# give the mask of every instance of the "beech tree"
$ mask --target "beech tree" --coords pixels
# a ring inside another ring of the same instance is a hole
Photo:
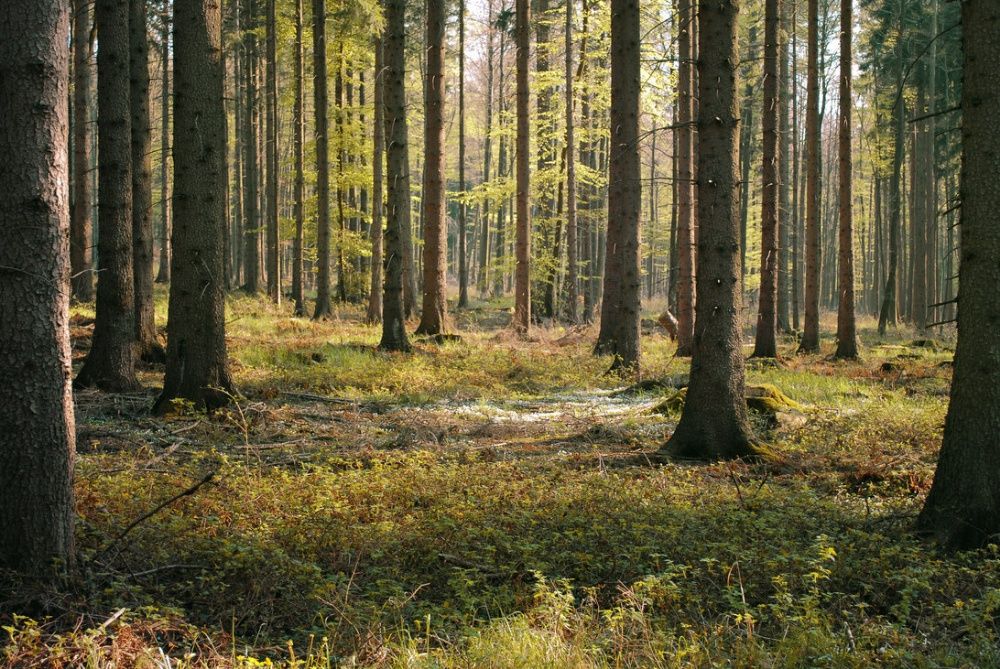
[[[1000,102],[1000,25],[995,4],[989,0],[968,0],[961,5],[964,46],[962,104],[961,227],[961,262],[959,270],[958,335],[949,407],[945,422],[944,435],[934,482],[918,520],[918,528],[946,546],[959,549],[979,547],[996,541],[1000,531],[1000,331],[997,327],[1000,317],[1000,230],[996,219],[1000,206],[1000,133],[995,115]]]
[[[6,377],[0,387],[0,542],[0,568],[10,568],[32,578],[48,579],[73,566],[73,474],[76,433],[71,385],[71,357],[69,331],[69,242],[68,163],[69,115],[66,103],[69,90],[70,3],[60,0],[6,0],[0,8],[0,150],[5,159],[0,166],[0,322],[0,361]]]
[[[225,335],[225,277],[223,265],[223,239],[226,222],[226,126],[220,4],[215,0],[175,0],[174,19],[174,224],[172,234],[172,265],[167,328],[168,339],[166,371],[163,390],[154,407],[154,413],[168,413],[172,400],[179,398],[192,402],[196,407],[211,409],[227,404],[235,391],[229,373]]]

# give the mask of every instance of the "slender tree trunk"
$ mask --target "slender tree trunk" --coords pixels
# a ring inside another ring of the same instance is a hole
[[[424,148],[424,199],[423,300],[421,321],[416,334],[437,335],[447,330],[446,278],[447,266],[447,227],[445,217],[444,105],[445,91],[445,13],[444,0],[426,0],[426,50]]]
[[[567,163],[566,180],[567,198],[566,202],[567,266],[567,302],[565,316],[570,323],[575,323],[578,318],[578,254],[576,176],[576,150],[574,104],[573,53],[574,26],[573,11],[574,0],[566,0],[565,27],[565,98]],[[581,68],[585,61],[581,47]]]
[[[818,352],[820,347],[819,318],[820,278],[820,228],[821,224],[819,207],[820,169],[819,76],[818,57],[819,47],[818,24],[818,0],[808,0],[808,52],[806,130],[806,160],[807,164],[806,203],[806,272],[804,329],[800,345],[800,352]]]
[[[169,413],[172,400],[180,398],[210,410],[228,403],[234,391],[229,372],[225,336],[225,289],[223,275],[223,229],[226,223],[226,124],[220,4],[215,0],[175,0],[174,42],[175,48],[174,199],[175,223],[173,231],[172,279],[169,298],[167,363],[163,390],[154,407],[154,413]]]
[[[777,338],[778,316],[777,309],[778,281],[780,269],[778,240],[781,223],[781,213],[779,205],[779,194],[782,188],[780,163],[784,161],[781,155],[778,118],[782,105],[779,95],[778,74],[781,0],[765,0],[764,66],[763,83],[764,95],[762,113],[763,141],[762,190],[760,287],[754,357],[777,358]],[[748,192],[749,183],[743,183],[743,193]]]
[[[0,550],[0,567],[16,570],[31,579],[49,580],[73,568],[73,479],[75,436],[69,330],[69,213],[68,199],[69,87],[70,3],[60,0],[5,0],[0,23],[0,60],[4,72],[0,79],[0,152],[9,166],[0,170],[0,295],[0,360],[6,377],[0,387]],[[76,30],[86,24],[86,5],[82,23],[77,16]],[[74,58],[80,56],[74,40]],[[83,172],[76,179],[88,179]]]
[[[800,326],[801,269],[800,264],[800,232],[802,225],[800,179],[800,165],[801,151],[799,129],[798,62],[798,21],[797,3],[792,1],[792,76],[792,151],[792,214],[791,237],[791,305],[793,330],[798,331]]]
[[[153,295],[153,245],[151,139],[150,119],[147,11],[146,0],[130,0],[129,34],[130,38],[130,73],[132,193],[133,274],[135,301],[135,335],[138,348],[137,354],[141,359],[163,361],[164,352],[156,337]]]
[[[484,153],[483,168],[483,183],[489,183],[492,157],[492,139],[494,76],[494,47],[493,0],[488,0],[487,7],[488,14],[486,58],[486,85]],[[479,264],[477,276],[477,291],[481,299],[487,297],[490,285],[489,278],[490,244],[491,237],[490,220],[490,198],[484,194],[481,215],[481,230],[479,244]]]
[[[257,40],[255,31],[257,22],[256,9],[256,0],[243,0],[246,4],[247,12],[242,39],[244,56],[243,74],[245,81],[245,104],[243,137],[244,145],[243,175],[244,179],[244,250],[243,254],[244,266],[244,283],[243,288],[247,293],[256,294],[260,289],[259,250],[261,219],[261,211],[259,205],[259,182],[260,166],[257,148],[258,143],[257,70],[259,66],[257,50]]]
[[[526,334],[529,330],[531,317],[530,278],[531,226],[531,213],[529,203],[530,188],[529,163],[530,133],[529,118],[529,97],[530,17],[529,0],[515,0],[516,16],[516,91],[517,125],[516,178],[517,195],[516,200],[516,230],[515,307],[513,326],[517,333]]]
[[[748,266],[746,260],[747,240],[747,231],[749,215],[750,191],[750,168],[753,158],[755,144],[753,140],[754,126],[754,87],[750,75],[750,68],[746,67],[742,76],[745,77],[740,139],[740,163],[741,177],[740,200],[741,274],[741,291],[745,280]],[[757,45],[757,29],[755,25],[750,25],[749,30],[748,58],[751,63],[756,59]],[[765,56],[765,69],[767,66],[767,56]],[[765,90],[764,97],[768,96]]]
[[[1000,100],[1000,27],[996,5],[988,0],[969,0],[961,5],[964,46],[962,105],[963,154],[961,176],[961,259],[959,285],[958,334],[951,395],[938,466],[932,487],[918,521],[918,528],[944,545],[956,549],[974,548],[995,542],[1000,529],[1000,352],[1000,290],[1000,230],[995,217],[1000,208],[1000,165],[996,160],[1000,147],[996,113]]]
[[[295,97],[293,109],[295,178],[294,195],[295,237],[293,241],[292,280],[292,297],[294,304],[294,312],[296,316],[305,316],[304,283],[303,279],[305,179],[304,174],[304,40],[304,0],[295,0],[295,20],[296,32],[294,57],[295,79]]]
[[[83,302],[94,300],[94,275],[92,269],[92,212],[91,181],[88,173],[91,161],[90,138],[90,122],[92,77],[92,57],[90,45],[91,21],[89,0],[75,0],[73,8],[73,175],[73,195],[70,232],[71,278],[72,295],[75,300]]]
[[[458,260],[459,288],[458,309],[467,308],[469,300],[468,293],[468,273],[467,226],[467,204],[466,200],[467,184],[465,175],[466,159],[465,89],[465,0],[460,0],[458,11],[459,15],[459,178],[460,200],[458,210]]]
[[[851,79],[853,75],[852,43],[853,15],[852,0],[841,0],[840,61],[840,78],[839,98],[840,102],[839,133],[839,199],[838,304],[837,349],[834,357],[852,359],[858,356],[855,314],[854,268],[853,255],[852,178],[853,174],[851,149],[852,137],[852,90]]]
[[[789,125],[791,95],[789,90],[794,83],[789,81],[789,32],[791,28],[788,2],[781,2],[779,32],[779,98],[778,145],[780,185],[779,190],[779,221],[777,259],[778,273],[778,315],[777,319],[779,332],[788,332],[791,326],[790,303],[790,294],[789,247],[790,241],[789,228],[793,218],[790,206],[791,195],[790,142],[791,135]]]
[[[386,173],[387,191],[387,224],[385,234],[385,287],[383,301],[383,328],[380,349],[405,352],[410,349],[405,328],[404,297],[404,261],[406,238],[403,231],[410,226],[410,205],[405,82],[405,0],[385,0],[386,25],[383,37],[385,127],[387,167]]]
[[[611,29],[611,142],[609,148],[608,234],[600,333],[594,352],[613,355],[613,368],[638,369],[640,361],[640,245],[641,181],[639,150],[640,78],[640,13],[638,0],[612,0]]]
[[[170,279],[170,197],[169,193],[170,123],[170,57],[169,22],[167,1],[164,1],[161,41],[161,156],[160,167],[161,201],[160,247],[158,269],[156,279],[156,283],[168,283]]]
[[[889,325],[895,327],[897,323],[897,282],[898,276],[901,208],[901,175],[905,149],[905,137],[904,100],[903,95],[898,95],[892,110],[892,123],[894,130],[894,147],[893,170],[889,184],[888,202],[889,214],[889,253],[886,286],[880,311],[878,330],[880,335],[884,335]],[[897,90],[902,90],[903,83],[902,42],[902,27],[897,30],[896,58],[897,62]]]
[[[98,54],[99,212],[98,275],[95,326],[90,350],[75,381],[77,387],[95,386],[109,392],[130,392],[140,388],[136,375],[135,312],[133,274],[130,89],[129,80],[129,0],[102,0],[95,5],[95,19],[102,42]]]
[[[679,31],[678,40],[679,61],[677,104],[677,128],[676,132],[678,151],[677,184],[677,218],[678,274],[677,295],[678,315],[677,356],[690,356],[693,352],[696,297],[695,258],[695,228],[693,189],[693,139],[694,133],[693,98],[693,72],[695,47],[692,39],[694,11],[690,0],[678,0]]]
[[[383,167],[385,158],[384,91],[385,78],[382,36],[377,36],[374,41],[375,64],[374,94],[373,163],[372,215],[371,230],[372,258],[371,263],[371,282],[367,313],[367,322],[373,324],[382,322],[383,272]]]
[[[272,301],[281,304],[281,279],[278,204],[278,168],[277,105],[278,107],[276,36],[277,29],[276,8],[276,0],[267,0],[266,45],[266,143],[266,153],[267,173],[266,177],[267,201],[267,244],[266,251],[267,273],[267,292]]]
[[[699,144],[699,177],[705,185],[699,192],[699,272],[695,342],[690,381],[680,422],[662,451],[669,457],[684,459],[754,459],[761,455],[753,443],[746,407],[740,312],[739,218],[738,129],[740,118],[737,91],[738,40],[737,33],[738,4],[730,0],[700,0],[700,18],[699,97],[700,101]]]
[[[326,47],[326,0],[313,0],[313,42],[315,135],[317,182],[317,260],[318,266],[317,277],[317,298],[313,318],[317,320],[329,318],[332,314],[330,291],[330,207],[328,115],[327,111],[328,97],[328,85]]]

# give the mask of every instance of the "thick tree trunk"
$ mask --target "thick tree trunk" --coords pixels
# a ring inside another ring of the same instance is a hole
[[[156,337],[153,292],[153,242],[151,145],[147,17],[146,0],[130,0],[130,88],[131,122],[132,198],[133,273],[135,297],[135,332],[138,356],[145,360],[163,361],[164,352]]]
[[[266,94],[265,98],[266,132],[266,160],[267,166],[266,183],[267,217],[266,234],[267,292],[272,301],[281,304],[281,276],[278,207],[278,153],[277,110],[278,105],[276,38],[277,27],[276,10],[276,0],[267,0],[266,45]]]
[[[383,301],[383,331],[379,347],[384,350],[405,351],[410,349],[405,328],[404,299],[404,262],[406,238],[403,231],[410,227],[410,205],[405,82],[405,0],[386,0],[386,25],[383,39],[384,73],[385,136],[386,140],[387,224],[385,234],[385,285]]]
[[[778,63],[779,53],[781,0],[765,0],[764,67],[762,121],[763,133],[762,198],[760,287],[754,357],[777,358],[777,338],[778,316],[777,310],[778,282],[780,268],[778,240],[781,223],[781,212],[779,206],[779,194],[782,188],[780,163],[784,161],[781,154],[778,119],[782,104],[779,96]],[[743,190],[747,193],[749,184],[745,183]]]
[[[170,104],[170,66],[169,19],[165,2],[162,19],[161,48],[161,121],[160,166],[161,207],[159,258],[156,283],[166,283],[170,281],[170,210],[169,179],[170,137],[169,132]]]
[[[530,17],[529,0],[515,0],[516,16],[516,97],[517,133],[516,170],[516,225],[515,306],[513,326],[517,333],[525,334],[529,331],[531,316],[530,279],[531,225],[529,158],[530,139],[529,98]]]
[[[841,0],[840,75],[839,98],[840,102],[839,133],[839,198],[838,307],[837,346],[835,357],[851,359],[858,357],[855,314],[854,269],[853,255],[852,178],[853,173],[851,149],[852,131],[852,93],[851,78],[853,74],[852,46],[853,13],[852,0]]]
[[[383,168],[385,157],[384,94],[384,83],[385,79],[382,36],[377,36],[374,41],[375,61],[374,100],[373,157],[372,219],[370,232],[372,248],[371,276],[367,315],[367,322],[373,324],[382,322],[383,272]]]
[[[803,333],[800,345],[800,352],[818,352],[820,347],[819,318],[820,278],[820,228],[821,224],[819,207],[820,167],[819,78],[818,56],[819,48],[818,23],[818,0],[808,0],[808,31],[807,44],[808,52],[806,120],[806,242],[805,275],[805,316]]]
[[[964,149],[961,178],[961,258],[959,286],[958,335],[950,403],[945,423],[943,442],[934,483],[917,523],[921,530],[948,547],[962,549],[995,543],[1000,532],[1000,331],[996,328],[1000,318],[1000,229],[995,217],[1000,208],[1000,135],[996,114],[1000,99],[1000,13],[992,0],[968,0],[962,4],[964,51],[962,103],[962,141]]]
[[[611,89],[608,206],[608,247],[605,263],[604,294],[601,311],[601,325],[595,352],[613,355],[613,368],[637,369],[640,361],[640,246],[641,180],[639,150],[640,79],[640,13],[638,0],[613,0],[611,18]]]
[[[696,302],[695,251],[695,226],[693,190],[693,137],[694,133],[693,94],[694,43],[692,38],[694,17],[695,13],[690,0],[678,0],[679,29],[678,42],[679,59],[677,105],[677,128],[676,132],[678,152],[677,177],[677,229],[678,265],[677,296],[678,315],[677,356],[690,356],[693,352],[693,344]]]
[[[229,373],[225,337],[225,288],[223,274],[223,230],[226,223],[226,126],[220,4],[215,0],[175,0],[174,45],[175,52],[174,135],[174,212],[172,275],[169,303],[167,363],[163,390],[154,407],[154,413],[169,413],[173,399],[183,399],[210,410],[228,403],[234,391]]]
[[[328,87],[326,41],[326,0],[313,0],[313,37],[315,140],[317,181],[317,277],[317,299],[313,316],[315,320],[329,318],[332,314],[330,291],[330,225],[329,142],[327,106],[328,102]]]
[[[129,0],[99,0],[95,6],[95,19],[101,39],[101,47],[98,51],[99,232],[96,319],[90,350],[75,383],[78,387],[94,386],[110,392],[128,392],[140,388],[136,375],[135,316],[133,273],[130,90],[129,77]]]
[[[70,3],[60,0],[5,0],[0,23],[0,119],[0,152],[7,164],[0,172],[0,319],[1,363],[6,377],[0,387],[0,549],[0,568],[10,568],[32,579],[48,579],[73,566],[73,475],[75,439],[69,331],[69,245],[68,166],[69,116],[66,102],[68,93]]]
[[[295,178],[294,193],[295,237],[293,241],[292,280],[292,297],[295,316],[305,316],[305,308],[303,266],[304,238],[304,211],[305,189],[304,164],[304,38],[304,0],[295,0],[295,22],[296,30],[294,63],[295,81],[295,97],[293,109]]]
[[[91,150],[90,115],[91,111],[92,65],[90,42],[91,25],[89,0],[75,0],[73,4],[73,169],[73,194],[70,232],[71,278],[72,296],[76,301],[86,302],[94,299],[94,274],[92,270],[92,207],[90,170]]]
[[[680,423],[662,451],[671,458],[716,460],[760,457],[760,453],[753,443],[744,395],[745,389],[740,309],[738,141],[739,105],[737,90],[738,39],[737,34],[738,5],[730,0],[700,0],[700,20],[699,97],[700,101],[699,144],[699,177],[704,185],[700,190],[698,203],[700,227],[698,242],[699,274],[695,341],[689,385]]]
[[[445,54],[445,13],[444,0],[426,0],[426,49],[427,61],[425,73],[424,172],[424,187],[423,208],[424,212],[423,287],[422,316],[416,334],[436,335],[445,332],[447,328],[446,281],[447,263],[447,226],[445,218],[445,165],[444,142]]]

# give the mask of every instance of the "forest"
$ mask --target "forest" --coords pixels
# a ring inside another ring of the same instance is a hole
[[[1000,667],[1000,1],[977,0],[0,0],[0,424],[0,668],[166,669],[253,668],[498,669]]]

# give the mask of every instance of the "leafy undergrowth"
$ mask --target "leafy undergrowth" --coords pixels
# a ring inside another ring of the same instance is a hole
[[[463,341],[392,356],[374,351],[378,330],[362,325],[352,311],[331,324],[300,321],[246,298],[232,304],[230,349],[242,397],[225,413],[208,416],[184,410],[164,421],[147,415],[154,392],[124,397],[85,392],[77,396],[79,431],[77,489],[80,582],[58,592],[37,593],[16,582],[0,606],[8,640],[0,661],[11,667],[406,667],[435,668],[999,666],[1000,556],[996,550],[945,556],[909,532],[931,480],[947,399],[951,355],[946,346],[917,345],[902,332],[885,344],[863,327],[865,359],[854,364],[794,355],[791,340],[779,365],[748,361],[748,381],[775,386],[802,406],[804,419],[781,425],[764,436],[785,457],[779,466],[651,464],[650,457],[668,436],[677,416],[651,411],[670,390],[617,394],[609,392],[632,381],[604,375],[608,362],[589,355],[594,331],[543,329],[528,343],[495,328],[463,331]],[[662,335],[645,337],[646,379],[682,374],[686,369]],[[208,477],[213,478],[120,535],[131,522]],[[80,351],[87,347],[85,319],[73,328]],[[485,306],[469,319],[503,321]],[[28,597],[44,616],[20,617]],[[158,369],[143,372],[147,385],[158,383]]]

